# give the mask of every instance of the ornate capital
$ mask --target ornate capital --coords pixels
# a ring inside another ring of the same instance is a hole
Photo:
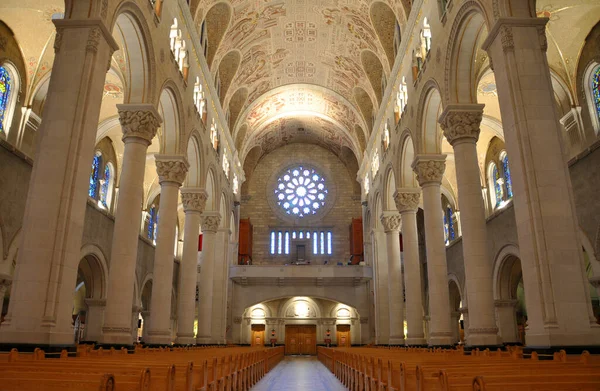
[[[181,195],[184,211],[185,212],[204,212],[205,207],[208,197],[208,193],[204,189],[196,188],[182,188],[181,191]]]
[[[448,105],[440,117],[439,122],[448,141],[452,145],[459,140],[469,139],[477,142],[480,131],[480,126],[482,119],[484,105]]]
[[[123,135],[123,141],[130,137],[141,138],[150,144],[155,136],[158,128],[162,121],[156,109],[150,104],[141,104],[137,105],[117,105],[120,123],[122,127]]]
[[[12,285],[12,279],[10,276],[4,275],[0,275],[0,289],[4,288],[7,289]],[[0,300],[4,299],[2,298],[4,297],[0,297]]]
[[[445,169],[445,161],[446,155],[418,155],[412,165],[412,167],[417,176],[417,180],[421,186],[431,183],[441,184],[442,179]]]
[[[173,182],[181,185],[185,179],[189,166],[186,158],[182,156],[155,155],[155,161],[159,178],[159,183],[168,182]]]
[[[384,212],[380,217],[383,226],[386,233],[394,231],[400,231],[401,219],[399,214],[394,212]]]
[[[399,189],[394,193],[394,197],[395,203],[397,208],[400,213],[407,212],[414,212],[417,210],[420,199],[420,191],[417,189],[409,188],[407,189]]]
[[[206,232],[215,233],[217,232],[221,221],[221,217],[219,212],[205,212],[201,217],[201,224],[202,232]]]

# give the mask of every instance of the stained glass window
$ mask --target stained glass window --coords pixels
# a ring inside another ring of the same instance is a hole
[[[286,231],[285,234],[285,254],[289,254],[290,245],[289,242],[290,241],[289,232]]]
[[[596,114],[599,121],[600,119],[600,66],[598,66],[592,75],[591,85],[592,89],[592,95],[594,106],[596,110]]]
[[[333,233],[329,232],[327,234],[327,254],[330,255],[332,254],[332,234]]]
[[[270,251],[271,254],[275,254],[275,231],[271,232],[271,236]]]
[[[328,192],[324,177],[314,169],[301,166],[287,170],[278,178],[276,188],[274,191],[277,203],[283,210],[287,214],[292,216],[301,218],[307,216],[316,214],[325,204]]]
[[[89,182],[88,197],[96,198],[98,194],[98,185],[99,173],[102,162],[101,154],[94,154],[92,165],[92,170],[90,175]]]
[[[280,230],[278,233],[278,243],[277,250],[278,254],[282,254],[282,233]]]
[[[156,239],[157,223],[158,222],[157,215],[157,211],[155,206],[154,205],[150,208],[149,213],[149,219],[147,237],[153,241],[157,240]]]
[[[448,244],[449,242],[448,225],[448,221],[446,213],[445,214],[444,212],[443,217],[444,233],[445,243]]]
[[[324,233],[322,230],[320,233],[320,254],[325,254],[325,238]]]
[[[492,175],[494,188],[496,203],[496,205],[499,205],[503,200],[501,183],[498,171],[497,166],[494,164],[492,168]]]
[[[451,241],[455,239],[455,234],[453,218],[453,211],[452,209],[449,205],[447,208],[447,213],[448,233],[448,237],[449,241]]]
[[[318,254],[318,241],[317,234],[316,230],[313,234],[313,254]]]
[[[110,182],[112,178],[111,177],[111,173],[110,168],[108,164],[106,164],[104,171],[104,181],[101,186],[100,195],[100,200],[104,207],[108,207],[108,195]]]
[[[8,105],[11,91],[11,78],[9,73],[7,69],[1,66],[0,67],[0,131],[6,131],[4,124],[5,118],[7,114],[8,109]]]
[[[508,157],[505,151],[501,156],[502,168],[503,166],[504,181],[506,188],[507,194],[507,198],[512,198],[513,196],[512,183],[509,165]]]

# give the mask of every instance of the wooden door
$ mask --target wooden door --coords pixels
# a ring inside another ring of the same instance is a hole
[[[264,346],[265,330],[265,325],[255,324],[254,323],[251,327],[252,333],[251,346]]]
[[[285,338],[286,343],[285,348],[285,354],[290,355],[316,355],[316,325],[286,325]]]
[[[337,341],[337,346],[340,347],[351,347],[350,332],[350,325],[337,325],[336,329]]]

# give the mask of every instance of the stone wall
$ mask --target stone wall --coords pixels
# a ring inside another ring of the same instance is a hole
[[[361,208],[360,199],[353,196],[355,178],[351,176],[343,162],[334,154],[316,145],[298,144],[291,144],[276,150],[261,158],[248,181],[248,191],[241,205],[241,218],[249,218],[254,227],[253,236],[253,260],[254,264],[284,261],[290,260],[292,256],[271,256],[269,252],[270,234],[271,228],[279,228],[308,227],[312,228],[331,227],[333,239],[333,253],[331,257],[321,258],[315,261],[320,262],[326,259],[336,262],[346,262],[350,259],[349,244],[349,228],[352,218],[361,217]],[[267,197],[274,197],[273,186],[280,172],[291,165],[302,163],[309,164],[321,172],[326,177],[327,185],[330,189],[327,202],[333,202],[332,208],[320,219],[307,223],[300,221],[295,223],[282,218],[275,212]]]

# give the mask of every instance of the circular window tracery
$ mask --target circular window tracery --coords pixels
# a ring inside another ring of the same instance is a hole
[[[299,218],[314,215],[325,206],[328,191],[324,177],[313,168],[302,166],[299,166],[285,170],[279,177],[274,191],[277,204],[288,215]]]

